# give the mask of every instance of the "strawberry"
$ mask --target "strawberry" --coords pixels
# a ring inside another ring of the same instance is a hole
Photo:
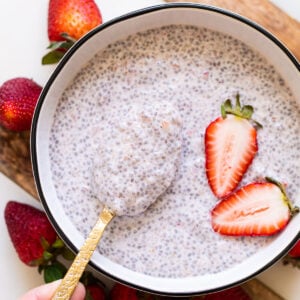
[[[100,285],[95,283],[96,284],[90,284],[86,286],[86,294],[87,292],[86,299],[89,300],[105,300],[105,293],[103,289]]]
[[[300,240],[297,241],[297,242],[289,252],[288,255],[294,258],[300,258]]]
[[[94,0],[50,0],[48,10],[48,37],[51,42],[49,48],[51,51],[43,57],[42,64],[49,64],[58,62],[64,54],[75,42],[89,31],[102,23],[102,17],[99,9]]]
[[[265,235],[271,235],[277,233],[285,227],[289,221],[292,215],[296,212],[298,208],[293,209],[282,185],[271,178],[266,178],[267,182],[262,182],[252,183],[245,186],[218,203],[211,212],[213,230],[221,234],[228,235],[242,236]]]
[[[113,287],[110,292],[110,299],[113,300],[138,300],[137,291],[134,289],[127,286],[123,285],[119,283],[116,283]]]
[[[21,78],[14,78],[4,82],[0,89],[0,124],[10,130],[17,131],[22,131],[29,130],[31,125],[33,115],[36,104],[42,89],[42,87],[30,79],[19,77]]]
[[[123,285],[119,283],[116,283],[113,287],[110,292],[110,298],[108,299],[115,300],[152,300],[167,299],[165,298],[160,296],[156,296],[142,291],[139,291],[130,287]]]
[[[291,250],[288,253],[283,259],[283,264],[286,265],[288,264],[299,269],[300,269],[300,240],[298,240]]]
[[[204,300],[251,300],[251,299],[248,295],[242,288],[238,286],[239,287],[235,287],[224,290],[223,291],[210,294],[206,295],[203,299]]]
[[[262,127],[259,123],[251,119],[253,112],[253,108],[248,105],[241,107],[239,97],[237,94],[236,99],[236,106],[232,107],[230,100],[225,101],[221,108],[222,116],[211,122],[206,129],[205,136],[206,175],[211,189],[217,198],[223,198],[232,192],[237,186],[241,180],[244,174],[247,170],[258,150],[257,139],[257,132],[256,127]]]
[[[18,255],[22,262],[30,266],[38,265],[43,257],[45,249],[49,245],[53,244],[57,240],[57,235],[47,218],[45,213],[29,205],[13,201],[9,201],[5,208],[4,214],[8,232]]]

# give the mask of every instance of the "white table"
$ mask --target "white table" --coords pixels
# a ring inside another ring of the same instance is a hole
[[[47,31],[47,0],[0,0],[0,38],[1,42],[0,53],[0,84],[13,77],[23,76],[31,78],[43,86],[53,71],[55,66],[42,66],[40,61],[48,44]],[[28,267],[19,261],[8,236],[3,216],[3,210],[8,200],[15,200],[39,207],[39,203],[8,179],[0,173],[0,208],[1,212],[0,223],[2,230],[0,242],[0,298],[8,300],[15,300],[27,290],[35,286],[43,283],[42,277],[38,274],[37,269]],[[287,266],[283,266],[280,262],[259,276],[260,279],[288,300],[295,300],[300,299],[300,271]],[[96,0],[101,10],[104,22],[112,18],[132,10],[156,4],[163,3],[163,1],[153,0],[139,0],[123,1],[112,0],[106,1]],[[300,19],[300,0],[272,0],[295,18]]]

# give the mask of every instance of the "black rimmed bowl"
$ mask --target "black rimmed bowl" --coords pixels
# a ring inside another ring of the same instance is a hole
[[[54,116],[60,100],[64,92],[77,75],[97,53],[111,44],[121,40],[130,35],[150,29],[173,24],[178,24],[190,25],[220,32],[239,40],[257,51],[270,62],[288,85],[299,106],[300,102],[300,87],[299,64],[289,51],[275,38],[269,33],[257,25],[242,17],[222,9],[206,6],[190,4],[169,4],[147,8],[122,16],[104,24],[89,33],[76,43],[64,57],[59,64],[43,90],[35,112],[32,128],[31,143],[33,170],[40,198],[47,213],[54,226],[67,245],[77,252],[84,240],[85,236],[74,224],[73,219],[68,216],[67,208],[62,204],[52,177],[52,172],[50,160],[51,142],[50,135]],[[111,278],[140,289],[155,293],[178,296],[195,295],[217,291],[240,283],[258,274],[269,267],[286,253],[299,237],[300,215],[296,215],[282,233],[277,236],[269,244],[236,265],[214,273],[173,278],[146,275],[137,271],[131,270],[97,252],[93,256],[90,264],[99,272]],[[299,182],[295,182],[296,189],[299,196]],[[298,196],[296,204],[300,205]],[[299,163],[295,162],[295,166],[299,167]],[[299,133],[299,127],[295,130]]]

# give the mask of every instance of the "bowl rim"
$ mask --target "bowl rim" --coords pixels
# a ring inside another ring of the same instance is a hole
[[[47,82],[42,91],[35,109],[31,127],[30,144],[31,160],[33,173],[38,194],[44,209],[50,221],[61,238],[71,250],[77,253],[79,250],[64,232],[54,217],[47,203],[43,190],[39,173],[38,162],[36,147],[36,142],[37,126],[41,109],[50,88],[58,75],[66,64],[72,57],[75,52],[88,40],[106,28],[112,26],[117,23],[125,21],[132,18],[153,12],[162,10],[178,8],[188,8],[206,10],[232,18],[253,28],[257,31],[261,33],[270,40],[283,51],[300,73],[300,65],[295,56],[288,50],[286,46],[271,33],[260,25],[252,21],[247,18],[228,10],[210,5],[191,3],[166,3],[151,6],[136,10],[112,19],[104,23],[93,29],[74,44],[63,57],[54,70]],[[267,269],[281,258],[300,238],[300,229],[299,232],[289,245],[284,248],[281,253],[255,272],[247,276],[223,286],[200,292],[161,292],[140,286],[119,278],[100,268],[92,261],[88,262],[92,268],[109,278],[113,280],[140,290],[155,294],[180,297],[185,296],[193,296],[215,292],[238,285],[254,277]]]

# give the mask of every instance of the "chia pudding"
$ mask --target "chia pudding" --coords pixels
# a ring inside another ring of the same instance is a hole
[[[154,276],[176,278],[217,273],[232,267],[271,243],[275,237],[238,237],[222,236],[212,231],[210,220],[210,212],[217,202],[208,185],[205,173],[204,144],[204,132],[209,123],[220,115],[220,104],[228,98],[234,100],[236,93],[240,92],[241,102],[255,107],[254,118],[264,126],[258,133],[258,153],[239,186],[243,186],[267,175],[287,184],[287,192],[292,200],[299,196],[300,152],[300,108],[285,82],[267,60],[248,46],[228,35],[204,28],[181,25],[171,25],[135,34],[110,45],[93,57],[77,75],[61,96],[56,110],[50,138],[50,158],[54,185],[65,212],[85,238],[97,219],[102,207],[100,192],[95,186],[94,179],[95,157],[101,153],[107,161],[110,155],[99,148],[104,139],[113,144],[114,133],[109,129],[101,129],[102,125],[118,121],[121,112],[133,110],[136,104],[146,103],[156,105],[161,102],[176,109],[180,123],[180,152],[179,163],[171,168],[169,186],[146,211],[134,216],[125,215],[114,218],[104,233],[98,251],[107,258],[132,270]],[[142,171],[145,167],[143,159],[137,167]]]
[[[130,106],[113,107],[112,111],[106,113],[106,120],[99,123],[99,129],[97,133],[99,137],[99,146],[94,156],[93,169],[94,192],[102,203],[111,209],[118,216],[125,215],[129,216],[139,214],[146,210],[160,195],[164,193],[174,179],[181,155],[181,119],[175,103],[163,101],[138,101],[137,103],[133,100]]]

